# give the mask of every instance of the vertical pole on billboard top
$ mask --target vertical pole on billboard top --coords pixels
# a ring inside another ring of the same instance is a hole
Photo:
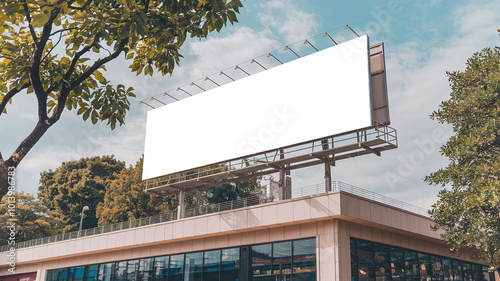
[[[177,219],[183,219],[185,216],[185,201],[184,196],[185,198],[185,192],[184,190],[180,190],[179,195],[179,202],[177,214]]]
[[[325,191],[326,193],[330,191],[331,191],[331,171],[330,160],[330,156],[326,155],[323,161],[324,161],[325,177],[324,175],[325,181]],[[329,146],[328,139],[323,139],[322,141],[321,139],[322,149],[324,150],[328,150],[329,148]],[[333,147],[333,143],[332,141],[332,145]]]

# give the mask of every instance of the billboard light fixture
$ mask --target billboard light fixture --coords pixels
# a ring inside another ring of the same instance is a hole
[[[326,31],[325,34],[322,36],[324,37],[328,36],[334,43],[335,45],[339,45],[338,44]]]
[[[166,95],[177,101],[178,101],[180,100],[171,95],[166,92],[162,95],[165,96]]]
[[[222,71],[218,74],[220,75],[224,75],[233,81],[234,81],[236,80],[232,78],[228,75]]]
[[[313,48],[317,51],[315,52],[319,52],[319,50],[310,42],[306,39],[304,42],[304,44],[308,44]]]
[[[301,58],[299,55],[288,46],[287,46],[283,49],[285,50],[289,50],[293,53],[299,58]]]
[[[145,104],[150,107],[154,109],[156,108],[147,103],[143,101],[141,101],[140,104]]]
[[[234,69],[234,70],[239,69],[240,70],[249,76],[252,76],[250,74],[243,69],[237,65]]]
[[[256,63],[260,66],[265,70],[267,70],[267,68],[265,67],[257,61],[254,59],[252,59],[251,63]]]
[[[193,96],[185,90],[179,87],[178,87],[176,91],[181,91],[185,93],[190,96]]]
[[[167,104],[163,102],[154,97],[151,97],[150,100],[156,100],[158,102],[163,103],[161,104],[165,105]]]
[[[220,84],[217,83],[208,77],[207,77],[203,80],[205,81],[209,80],[210,81],[216,85],[220,87]]]
[[[280,61],[280,60],[270,53],[266,56],[268,57],[272,57],[276,60],[281,64],[282,64],[284,63]]]
[[[204,91],[207,91],[195,83],[193,81],[190,85],[190,86],[194,86],[193,85],[198,87],[200,89]]]

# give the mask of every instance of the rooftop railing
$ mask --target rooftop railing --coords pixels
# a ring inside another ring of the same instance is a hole
[[[167,213],[139,219],[111,224],[101,226],[80,231],[75,231],[48,237],[40,238],[22,242],[16,243],[14,248],[19,249],[83,237],[95,235],[132,228],[172,221],[177,219],[177,211],[172,211]],[[410,212],[427,217],[429,217],[428,211],[422,208],[370,191],[348,184],[338,181],[332,181],[332,191],[341,191],[381,203]],[[216,204],[211,204],[188,209],[185,211],[185,217],[191,217],[214,213],[231,210],[262,204],[276,200],[266,195],[255,195],[248,197]],[[296,188],[292,190],[293,199],[317,194],[325,193],[325,183]],[[4,245],[0,247],[0,252],[9,251],[12,246]]]

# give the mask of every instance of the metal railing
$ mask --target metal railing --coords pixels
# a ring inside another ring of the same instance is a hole
[[[172,211],[167,213],[139,219],[106,225],[101,226],[80,231],[75,231],[57,235],[16,243],[14,248],[19,249],[82,237],[90,236],[100,234],[127,229],[154,224],[176,220],[177,218],[177,211]],[[396,199],[390,198],[380,194],[367,190],[339,181],[332,181],[332,187],[330,191],[341,191],[358,196],[427,217],[430,217],[427,210]],[[273,198],[262,195],[255,195],[249,197],[215,204],[211,204],[188,209],[185,212],[185,218],[243,208],[273,201]],[[292,190],[293,199],[312,195],[325,193],[325,183],[296,188]],[[6,245],[0,246],[0,252],[10,251],[11,246]]]
[[[405,202],[382,195],[377,193],[354,186],[340,181],[332,181],[332,187],[330,191],[341,191],[381,203],[387,205],[400,209],[426,217],[430,217],[428,210]],[[303,187],[292,190],[292,194],[293,198],[297,198],[316,194],[325,192],[325,184],[321,183]]]

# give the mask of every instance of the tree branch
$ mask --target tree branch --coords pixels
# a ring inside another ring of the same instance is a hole
[[[7,104],[10,99],[18,93],[23,90],[29,87],[31,84],[30,82],[26,82],[20,89],[14,88],[12,89],[5,95],[0,103],[0,115],[1,115]]]
[[[115,52],[109,56],[98,60],[86,71],[76,80],[69,85],[64,84],[60,94],[58,98],[57,109],[48,120],[48,123],[51,125],[58,121],[64,109],[67,98],[69,94],[74,88],[82,83],[86,79],[96,70],[106,63],[118,57],[120,53],[124,50],[129,40],[128,38],[124,38],[119,44]]]
[[[33,27],[30,23],[31,23],[31,18],[28,6],[26,0],[25,0],[23,4],[23,5],[26,15],[31,35],[36,45],[38,43],[38,39],[36,35],[36,33]]]
[[[68,81],[70,77],[73,72],[77,62],[80,58],[83,55],[94,47],[98,45],[99,37],[97,34],[96,36],[92,42],[92,43],[84,47],[83,49],[76,53],[73,59],[69,68],[65,74],[64,74],[63,78]]]
[[[72,90],[86,79],[96,70],[106,63],[116,58],[123,51],[129,40],[129,38],[124,38],[119,44],[119,45],[115,51],[115,52],[108,56],[102,59],[97,60],[90,68],[86,71],[76,80],[72,83],[70,85],[69,89]]]

